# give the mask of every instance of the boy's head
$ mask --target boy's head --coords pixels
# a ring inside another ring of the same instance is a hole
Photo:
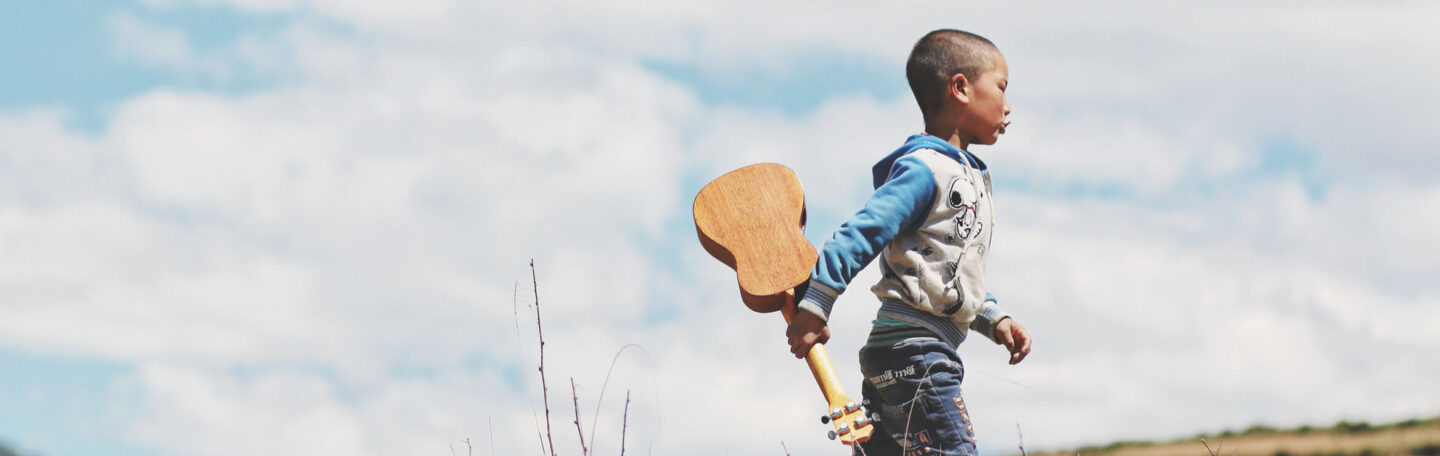
[[[938,136],[952,136],[963,144],[993,144],[1008,124],[1009,106],[1005,99],[1005,89],[1008,84],[1008,68],[998,48],[986,38],[967,32],[950,29],[931,31],[916,43],[907,62],[906,75],[926,122],[927,131]]]

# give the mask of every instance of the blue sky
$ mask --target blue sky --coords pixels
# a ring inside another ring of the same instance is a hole
[[[171,10],[144,9],[139,2],[56,1],[20,3],[6,6],[6,14],[0,20],[0,39],[17,44],[0,49],[11,77],[0,91],[0,99],[6,106],[29,107],[39,106],[60,107],[73,113],[76,128],[92,132],[103,126],[106,109],[129,97],[157,88],[174,88],[232,93],[259,89],[273,82],[264,77],[254,76],[222,81],[154,66],[123,55],[115,45],[113,20],[119,15],[131,15],[182,31],[198,52],[205,52],[230,42],[242,31],[274,32],[287,21],[281,16],[243,12],[221,5],[200,6]]]
[[[1438,373],[1440,187],[1435,108],[1440,99],[1435,7],[1423,3],[1267,5],[945,5],[954,12],[858,4],[815,10],[794,6],[761,6],[413,3],[311,0],[156,1],[144,2],[29,2],[0,13],[0,64],[9,76],[0,93],[0,353],[0,440],[34,455],[343,454],[442,454],[465,439],[503,454],[538,454],[535,300],[543,304],[550,391],[574,379],[583,419],[597,426],[604,452],[617,447],[623,390],[633,393],[626,446],[667,454],[711,454],[695,446],[750,453],[833,450],[813,418],[817,398],[804,368],[785,354],[779,319],[742,310],[727,270],[698,248],[689,212],[692,195],[710,178],[745,164],[771,160],[794,168],[808,191],[809,239],[818,245],[865,200],[871,163],[920,127],[901,70],[911,42],[930,28],[957,27],[987,35],[1007,54],[1014,125],[996,146],[975,148],[996,177],[998,221],[991,290],[1037,338],[1035,355],[1019,366],[1005,366],[1003,352],[979,339],[964,344],[967,394],[987,454],[1013,454],[1015,422],[1024,424],[1027,449],[1048,449],[1121,439],[1171,438],[1228,428],[1391,420],[1440,414],[1440,394],[1427,381]],[[849,391],[860,391],[854,353],[874,312],[867,270],[837,304],[830,350]],[[578,453],[568,429],[555,435],[560,453]],[[570,398],[551,395],[552,413],[573,415]],[[533,258],[540,297],[530,287]]]

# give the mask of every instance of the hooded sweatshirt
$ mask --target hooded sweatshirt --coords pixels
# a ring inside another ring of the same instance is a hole
[[[973,155],[933,136],[919,133],[872,167],[875,191],[862,209],[842,225],[823,246],[802,301],[796,306],[828,320],[835,298],[844,291],[857,273],[880,255],[882,279],[870,289],[881,301],[877,322],[911,324],[929,331],[954,347],[965,339],[968,330],[975,330],[993,340],[993,326],[1007,316],[986,288],[985,267],[994,226],[990,179],[985,164]]]

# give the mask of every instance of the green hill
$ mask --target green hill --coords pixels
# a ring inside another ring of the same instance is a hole
[[[1151,442],[1129,441],[1048,453],[1033,453],[1029,456],[1249,456],[1440,456],[1440,417],[1421,420],[1415,419],[1381,425],[1372,425],[1363,422],[1353,423],[1344,421],[1328,427],[1303,426],[1295,429],[1277,429],[1265,426],[1255,426],[1240,432],[1228,431],[1212,435],[1205,435],[1165,442]]]

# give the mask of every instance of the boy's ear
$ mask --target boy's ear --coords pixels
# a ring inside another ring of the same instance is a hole
[[[966,76],[962,73],[958,73],[952,76],[947,87],[947,96],[952,99],[963,104],[968,104],[969,100],[969,91],[970,85]]]

